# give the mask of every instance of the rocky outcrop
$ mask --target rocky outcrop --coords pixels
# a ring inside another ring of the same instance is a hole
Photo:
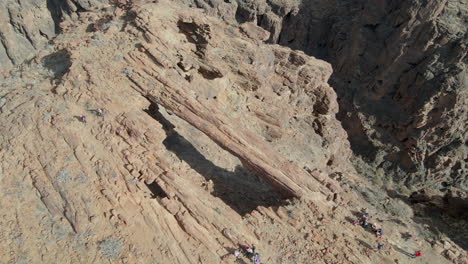
[[[22,0],[20,1],[6,0],[0,2],[0,44],[0,70],[5,70],[21,63],[26,60],[31,59],[39,51],[45,48],[50,41],[60,32],[60,24],[63,19],[67,17],[72,17],[77,18],[77,12],[95,10],[97,10],[109,2],[108,0],[70,0],[66,1],[56,0]]]
[[[304,92],[309,96],[308,101],[315,104],[307,107],[312,111],[307,115],[316,118],[321,115],[329,115],[337,112],[335,95],[326,82],[331,73],[330,66],[320,61],[313,60],[300,53],[293,52],[277,47],[260,51],[257,58],[253,57],[251,62],[257,69],[242,65],[235,57],[226,62],[218,61],[219,51],[214,48],[223,46],[226,50],[232,49],[250,53],[249,46],[238,46],[234,43],[230,44],[219,38],[213,39],[220,32],[219,25],[213,26],[208,23],[188,17],[180,19],[177,24],[195,47],[197,57],[189,50],[177,49],[171,54],[154,46],[144,44],[141,53],[132,53],[129,60],[136,70],[129,76],[147,98],[170,111],[200,130],[224,149],[240,159],[243,165],[270,183],[287,197],[301,197],[306,193],[320,190],[320,182],[314,182],[310,174],[280,155],[260,138],[250,131],[239,127],[225,114],[217,109],[223,107],[218,105],[217,95],[215,100],[194,99],[186,90],[178,87],[188,87],[195,85],[199,91],[214,89],[211,79],[232,77],[225,74],[236,67],[238,72],[255,82],[250,85],[241,84],[240,89],[254,90],[267,97],[267,91],[272,92],[266,79],[284,78],[283,85],[289,86],[298,93]],[[147,14],[143,13],[137,16],[138,25],[144,28],[150,43],[164,43],[166,40],[152,34],[154,30],[144,24],[148,19]],[[192,79],[194,70],[199,72],[204,79],[196,80]],[[297,76],[293,76],[292,72],[298,66],[300,70]],[[284,96],[291,101],[291,96],[279,94],[275,97]],[[270,117],[270,122],[279,123],[274,117]],[[185,65],[184,61],[192,61],[190,66]],[[253,111],[259,112],[264,110],[258,108]],[[223,89],[237,89],[231,86]],[[212,93],[222,93],[222,91],[212,91]],[[333,191],[338,192],[337,186]],[[265,59],[269,64],[264,64]],[[172,58],[178,58],[172,62]],[[244,27],[243,31],[249,30]],[[260,92],[267,89],[264,93]]]
[[[350,2],[336,1],[240,1],[235,2],[236,14],[227,18],[241,23],[252,21],[272,33],[268,41],[304,51],[333,64],[334,71],[331,82],[338,95],[341,110],[339,116],[350,138],[354,152],[371,165],[371,171],[362,170],[363,174],[376,175],[376,170],[383,170],[395,181],[416,189],[422,186],[440,187],[441,183],[449,183],[467,189],[466,166],[466,130],[467,116],[465,104],[467,100],[466,71],[466,4],[459,0],[441,1],[354,1]],[[221,1],[204,1],[217,4],[197,6],[208,9],[229,10]]]
[[[334,25],[336,32],[328,38],[326,46],[329,61],[334,65],[336,72],[332,82],[341,98],[340,103],[343,110],[339,116],[353,143],[356,153],[360,153],[377,168],[382,168],[397,181],[404,182],[408,187],[417,188],[422,185],[429,186],[437,186],[445,182],[466,188],[466,153],[464,143],[467,139],[466,129],[467,117],[465,104],[467,99],[466,78],[466,21],[453,11],[467,7],[456,1],[432,1],[423,6],[418,2],[404,1],[393,3],[383,1],[381,5],[362,5],[363,9],[349,16],[354,22],[350,24],[344,21]]]
[[[78,20],[62,22],[63,33],[54,43],[55,52],[39,57],[2,76],[1,102],[0,201],[0,251],[10,253],[0,255],[0,262],[56,262],[57,258],[84,263],[126,262],[233,263],[231,250],[242,244],[255,244],[265,262],[304,262],[310,255],[328,262],[344,260],[337,252],[342,251],[355,263],[361,262],[354,255],[361,254],[357,247],[320,251],[322,245],[353,240],[342,236],[317,243],[303,239],[304,235],[330,237],[333,227],[314,231],[318,221],[333,226],[332,215],[346,212],[340,205],[348,202],[349,188],[341,189],[337,179],[328,176],[330,171],[343,174],[350,153],[345,134],[334,117],[337,111],[336,96],[327,81],[332,71],[329,64],[284,47],[262,44],[268,33],[255,25],[233,27],[219,20],[205,17],[202,11],[182,8],[170,1],[163,2],[134,8],[133,22],[127,24],[129,17],[115,17],[113,13],[81,12]],[[88,28],[104,18],[109,19],[104,26],[87,33]],[[291,107],[282,110],[274,105],[290,103]],[[304,255],[290,254],[298,248],[303,248]],[[102,117],[95,114],[98,107],[105,109]],[[87,123],[80,122],[80,115],[87,115]],[[278,192],[288,197],[297,196],[301,198],[286,200]],[[296,163],[294,155],[303,156]],[[310,174],[303,167],[314,169]],[[294,132],[301,126],[304,132]]]
[[[122,2],[115,9],[98,12],[80,11],[78,17],[60,22],[61,33],[47,50],[41,52],[32,60],[0,75],[0,252],[0,263],[54,263],[58,260],[75,263],[234,263],[233,249],[241,245],[254,244],[264,263],[347,263],[404,262],[415,248],[422,249],[427,261],[439,263],[466,263],[467,256],[447,239],[451,248],[440,254],[433,251],[439,243],[430,243],[423,239],[418,225],[413,222],[411,208],[368,186],[367,180],[358,178],[349,163],[350,151],[346,134],[334,116],[338,111],[337,96],[327,82],[332,74],[330,64],[289,48],[262,43],[270,34],[255,23],[245,23],[240,26],[207,16],[205,11],[184,7],[174,1],[162,0],[158,3]],[[386,230],[382,254],[369,253],[377,241],[373,233],[348,223],[364,206]],[[374,203],[376,209],[354,191],[367,190]],[[401,248],[402,255],[392,250],[396,244]],[[246,256],[241,256],[240,262],[250,262]]]

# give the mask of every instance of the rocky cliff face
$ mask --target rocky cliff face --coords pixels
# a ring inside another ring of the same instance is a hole
[[[63,19],[68,17],[77,18],[77,12],[95,10],[103,7],[109,2],[106,0],[70,0],[66,1],[58,0],[24,0],[14,1],[7,0],[0,2],[0,44],[0,70],[9,68],[31,58],[48,44],[60,31],[60,23]]]
[[[333,225],[338,222],[325,219],[339,213],[350,214],[345,208],[333,208],[351,202],[350,185],[356,177],[347,169],[350,152],[345,133],[334,116],[337,111],[336,95],[327,82],[332,72],[329,64],[288,48],[263,44],[269,33],[253,24],[234,27],[216,19],[206,17],[201,11],[181,7],[169,1],[156,4],[119,8],[109,12],[81,12],[78,19],[61,22],[62,33],[55,38],[51,53],[41,52],[32,60],[2,74],[1,105],[1,178],[1,215],[0,250],[10,254],[1,254],[0,262],[23,263],[55,262],[60,259],[84,263],[122,262],[127,263],[233,263],[231,251],[240,244],[255,244],[265,262],[305,262],[309,259],[340,261],[339,251],[345,251],[352,262],[359,263],[360,247],[320,251],[322,246],[353,238],[327,239],[336,228],[331,226],[321,231],[312,228],[318,221]],[[103,117],[96,116],[96,108],[105,108]],[[322,242],[314,244],[312,237],[323,236]],[[87,115],[87,123],[80,122],[80,115]],[[301,248],[304,254],[292,254]]]
[[[366,173],[366,168],[361,171],[372,176],[383,170],[388,177],[386,181],[393,180],[415,189],[426,186],[455,185],[467,189],[466,147],[467,99],[466,47],[467,7],[463,1],[345,1],[237,1],[231,4],[235,6],[235,13],[224,1],[194,1],[197,6],[208,9],[210,13],[219,14],[227,20],[240,23],[252,21],[272,33],[267,42],[289,46],[330,62],[335,70],[330,82],[337,92],[341,109],[339,117],[348,133],[354,152],[370,164],[372,172]]]
[[[355,152],[360,154],[376,168],[382,168],[396,180],[403,182],[409,187],[415,188],[445,184],[453,184],[467,189],[466,153],[467,94],[466,77],[466,5],[456,1],[430,1],[426,3],[415,1],[382,1],[378,3],[361,3],[361,10],[354,10],[347,16],[352,22],[342,21],[332,26],[332,33],[327,36],[327,42],[322,49],[326,50],[325,56],[334,66],[336,72],[332,82],[340,96],[342,111],[339,116],[353,143]]]
[[[300,50],[330,62],[335,70],[330,81],[338,94],[341,110],[338,116],[350,138],[354,152],[368,164],[360,166],[361,172],[370,176],[386,174],[386,179],[405,184],[413,189],[430,186],[451,185],[466,188],[466,131],[467,116],[465,104],[467,100],[466,69],[466,6],[462,1],[431,1],[424,4],[419,1],[355,1],[343,3],[336,1],[249,1],[243,0],[235,1],[200,0],[181,2],[205,9],[208,15],[220,17],[230,23],[253,22],[270,32],[267,42],[276,43]],[[65,18],[77,19],[79,12],[99,9],[110,5],[108,1],[2,1],[2,16],[0,56],[1,67],[5,69],[31,58],[47,44],[60,30],[60,22]],[[125,5],[126,1],[110,2]]]
[[[0,252],[0,263],[53,263],[63,259],[73,263],[228,263],[251,261],[245,257],[235,261],[232,251],[240,245],[254,244],[264,263],[406,263],[410,254],[420,248],[425,253],[421,263],[467,263],[463,232],[453,234],[445,230],[435,235],[420,224],[417,213],[435,209],[457,218],[465,216],[466,191],[453,189],[452,194],[441,197],[438,193],[420,192],[405,200],[395,193],[387,195],[356,174],[349,162],[351,151],[346,134],[335,116],[338,112],[337,95],[328,82],[333,70],[329,63],[283,45],[269,45],[264,42],[283,42],[288,24],[282,21],[299,15],[305,6],[299,2],[274,1],[151,1],[119,1],[102,10],[99,1],[37,1],[30,5],[28,1],[5,2],[9,10],[20,5],[18,20],[6,19],[8,28],[17,25],[16,29],[0,36],[5,43],[11,38],[40,35],[39,43],[14,50],[11,43],[5,51],[19,56],[0,76]],[[372,232],[349,223],[363,208],[376,217],[372,221],[385,228],[385,238],[377,240]],[[38,26],[27,21],[29,6],[37,17],[43,17],[47,23]],[[380,254],[372,253],[378,241],[385,245]],[[49,35],[41,36],[39,26],[47,26]],[[324,17],[329,7],[322,2],[324,10],[315,14]],[[104,116],[97,115],[97,108],[104,108]],[[43,50],[40,44],[52,39]],[[459,221],[459,230],[463,230],[465,222]],[[415,203],[418,210],[412,211],[410,203]],[[87,115],[86,123],[82,122],[81,115]]]

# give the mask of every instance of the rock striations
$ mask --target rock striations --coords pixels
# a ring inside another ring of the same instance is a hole
[[[392,180],[413,190],[424,187],[439,188],[442,183],[467,188],[466,150],[467,96],[467,31],[467,2],[457,0],[403,1],[340,1],[318,0],[311,1],[289,0],[222,1],[218,0],[193,1],[192,5],[209,10],[208,14],[218,16],[232,23],[255,23],[270,32],[269,43],[276,43],[303,51],[331,63],[334,71],[330,82],[338,94],[341,111],[338,116],[350,138],[354,153],[362,157],[369,166],[360,166],[361,172],[375,178],[377,170],[384,170],[388,177],[385,181]]]
[[[264,263],[408,263],[410,254],[419,249],[425,253],[420,263],[466,263],[468,258],[463,243],[441,234],[437,237],[428,236],[429,231],[414,221],[411,207],[399,199],[386,196],[357,175],[350,163],[351,150],[346,133],[335,116],[339,111],[336,93],[327,82],[333,73],[330,64],[299,51],[265,41],[282,35],[248,21],[268,18],[249,11],[254,1],[195,1],[206,9],[188,7],[192,1],[10,1],[2,2],[10,16],[2,17],[0,56],[3,70],[0,74],[0,255],[0,263],[246,263],[249,259],[243,256],[237,261],[232,253],[240,245],[255,245]],[[459,216],[467,194],[461,190],[443,198],[417,193],[409,199],[423,208],[439,208],[449,203],[448,213]],[[374,234],[349,223],[363,208],[376,217],[374,221],[386,229],[382,252],[372,252],[378,244]],[[273,13],[293,16],[298,9],[284,1],[267,1]],[[376,197],[375,207],[357,194],[356,190],[369,190],[365,198]],[[44,19],[44,23],[28,23],[29,16]]]

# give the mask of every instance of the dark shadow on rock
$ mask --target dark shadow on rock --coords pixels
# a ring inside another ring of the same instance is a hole
[[[359,245],[363,246],[369,249],[374,249],[374,247],[373,247],[368,243],[362,240],[357,238],[356,241],[357,241]]]
[[[392,198],[399,199],[411,206],[414,212],[413,221],[419,224],[429,226],[429,230],[436,235],[440,235],[443,234],[450,238],[452,241],[465,250],[468,250],[468,230],[466,230],[466,226],[468,223],[468,198],[458,197],[454,196],[448,191],[445,196],[427,194],[423,191],[415,192],[408,197],[397,193],[391,190],[389,194]]]
[[[345,216],[345,220],[350,223],[353,224],[356,219],[357,218],[352,218],[347,216],[346,218]]]
[[[82,123],[83,123],[82,118],[81,116],[73,116],[74,118]]]
[[[254,210],[259,206],[267,207],[284,205],[286,201],[282,199],[281,194],[274,190],[272,186],[253,174],[244,167],[239,165],[232,171],[219,167],[209,160],[201,153],[186,139],[173,129],[174,127],[157,109],[156,105],[152,104],[146,112],[161,123],[163,127],[167,132],[167,137],[163,142],[167,149],[176,155],[179,159],[184,161],[208,181],[213,181],[213,190],[212,194],[225,202],[230,207],[241,215],[244,215]]]
[[[400,253],[405,255],[411,258],[414,258],[415,256],[415,255],[404,250],[394,245],[393,244],[393,248]]]
[[[407,227],[409,226],[404,222],[401,220],[397,218],[391,218],[393,219],[389,219],[388,221],[393,222],[402,226]]]
[[[211,30],[208,24],[199,24],[195,22],[188,22],[178,21],[177,25],[179,29],[179,33],[185,34],[187,41],[196,45],[197,50],[196,54],[201,57],[204,57],[210,38]]]
[[[46,4],[47,8],[51,14],[51,16],[54,22],[55,31],[55,35],[61,33],[60,23],[63,21],[64,17],[70,15],[72,11],[68,2],[69,1],[59,0],[47,0]],[[74,12],[81,12],[86,10],[76,1],[73,1],[72,4],[75,5],[76,9]]]
[[[61,30],[60,28],[60,24],[62,20],[63,16],[62,18],[64,7],[66,7],[67,6],[66,1],[54,0],[47,0],[46,4],[49,11],[54,22],[55,34],[59,34]]]
[[[255,11],[254,13],[253,10],[247,6],[245,5],[247,4],[242,1],[240,1],[239,0],[237,10],[236,8],[235,18],[237,22],[237,23],[241,24],[246,22],[253,21],[256,17]],[[262,20],[262,16],[257,16],[257,22]]]
[[[406,241],[407,241],[413,237],[411,234],[412,233],[406,232],[400,232],[401,238],[405,240]]]
[[[398,191],[388,189],[387,192],[388,196],[395,199],[399,199],[405,202],[406,203],[410,202],[409,201],[408,197],[400,194],[400,193],[396,192]]]
[[[95,22],[88,25],[86,31],[86,32],[90,33],[92,32],[105,31],[109,28],[109,24],[113,19],[113,17],[109,15],[99,19]]]
[[[53,77],[57,79],[59,79],[68,71],[72,64],[70,55],[68,51],[64,49],[63,49],[46,56],[42,59],[42,65],[46,68],[51,71]]]
[[[242,215],[250,212],[259,206],[263,206],[267,207],[276,205],[277,206],[282,204],[281,196],[270,186],[257,177],[253,175],[242,166],[237,166],[234,171],[229,171],[217,166],[203,156],[192,144],[174,130],[163,142],[167,149],[174,153],[178,158],[187,162],[190,166],[207,180],[213,181],[214,187],[213,195],[220,198],[232,208]]]
[[[167,195],[161,187],[156,183],[158,182],[152,182],[151,184],[147,184],[145,183],[148,188],[151,192],[152,193],[152,197],[150,197],[154,199],[159,198],[163,198],[167,197]]]
[[[353,215],[354,216],[359,219],[361,216],[362,218],[363,212],[361,211],[362,212],[359,211],[351,210],[351,212]]]
[[[415,215],[412,220],[422,225],[428,225],[434,234],[440,233],[444,234],[452,240],[452,241],[465,250],[468,250],[468,230],[465,228],[468,223],[468,209],[466,209],[466,205],[468,205],[468,200],[465,200],[465,205],[459,210],[455,208],[451,208],[449,204],[445,204],[445,208],[442,208],[430,202],[428,203],[414,205]]]

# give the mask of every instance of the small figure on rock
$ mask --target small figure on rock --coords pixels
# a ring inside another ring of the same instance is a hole
[[[247,246],[243,247],[244,252],[244,256],[245,256],[250,259],[253,258],[253,257],[255,253],[255,246],[253,245],[251,246]]]
[[[417,250],[414,255],[414,258],[419,257],[423,256],[422,255],[422,254],[421,250]]]
[[[241,250],[242,249],[236,249],[234,252],[234,257],[235,255],[236,259],[240,256]]]
[[[367,219],[363,219],[365,218],[361,219],[360,223],[363,228],[367,228],[369,226],[369,222],[368,224]]]
[[[380,243],[378,243],[377,248],[378,252],[379,251],[383,248],[383,245]]]
[[[81,122],[86,124],[87,122],[86,116],[85,115],[81,115],[80,118],[80,120]]]
[[[246,252],[250,254],[254,254],[254,246],[250,247],[252,246],[246,246],[245,251],[246,249]]]
[[[383,236],[383,229],[382,228],[378,228],[376,232],[377,239],[378,238],[382,238]]]
[[[97,116],[98,116],[102,117],[103,115],[103,109],[102,108],[98,108],[96,111]]]
[[[260,262],[260,257],[258,253],[255,253],[252,259],[254,264],[259,264]]]

